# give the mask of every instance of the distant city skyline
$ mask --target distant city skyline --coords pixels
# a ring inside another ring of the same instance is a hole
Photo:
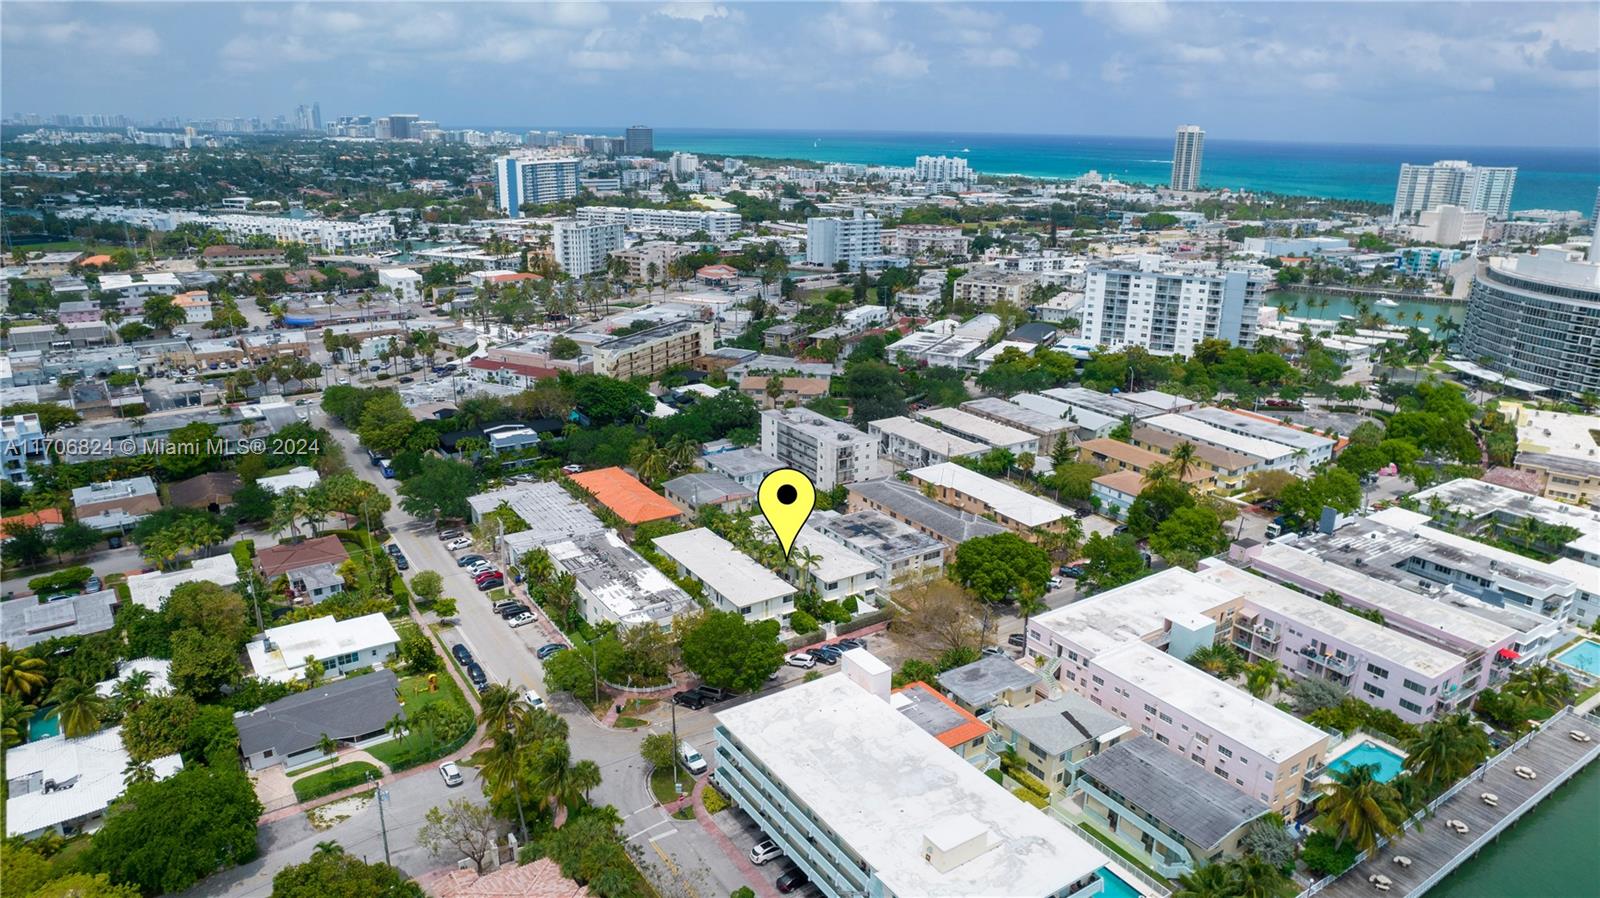
[[[456,128],[487,124],[534,127],[598,120],[676,128],[887,130],[911,132],[1155,136],[1192,121],[1218,139],[1405,145],[1590,147],[1600,127],[1600,4],[1182,3],[833,4],[829,3],[505,4],[132,4],[6,2],[0,11],[4,43],[0,96],[7,113],[118,112],[137,119],[293,116],[297,106],[319,100],[324,122],[342,115],[411,112]]]

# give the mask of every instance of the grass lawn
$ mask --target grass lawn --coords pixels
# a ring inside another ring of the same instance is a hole
[[[630,729],[648,725],[648,721],[642,719],[630,717],[619,717],[614,725],[615,728],[624,729]]]
[[[401,678],[399,682],[400,701],[405,715],[409,718],[436,702],[455,703],[471,716],[471,710],[454,678],[446,671],[440,670],[437,676],[437,690],[429,692],[427,675],[417,675]],[[446,754],[452,747],[449,743],[438,742],[431,751],[424,744],[421,732],[368,747],[369,753],[394,769],[402,769],[420,764]],[[454,658],[449,658],[446,663],[453,663]]]
[[[330,758],[328,759],[299,769],[291,773],[287,773],[287,776],[292,779],[332,765],[336,763],[336,759]]]
[[[297,799],[302,802],[354,786],[366,781],[368,775],[376,776],[380,771],[370,763],[358,761],[333,767],[294,782],[294,789]]]
[[[1104,845],[1115,853],[1120,859],[1159,882],[1163,882],[1166,878],[1150,867],[1143,861],[1122,846],[1111,836],[1102,832],[1092,825],[1084,822],[1077,823],[1079,829]]]
[[[652,793],[658,802],[664,804],[672,802],[678,797],[674,790],[673,768],[659,768],[652,771],[650,778],[650,784]],[[686,795],[693,789],[693,778],[686,773],[680,771],[678,780]]]

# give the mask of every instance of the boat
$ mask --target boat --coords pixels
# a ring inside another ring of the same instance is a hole
[[[1351,321],[1353,322],[1358,320],[1355,316],[1346,314],[1341,314],[1339,319],[1346,321]]]
[[[1375,303],[1377,306],[1393,308],[1399,305],[1396,301],[1386,298],[1379,298]]]
[[[971,153],[970,148],[968,148],[964,147],[961,151],[961,152],[966,153]]]

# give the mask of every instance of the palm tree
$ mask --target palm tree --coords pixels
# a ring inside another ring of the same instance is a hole
[[[317,743],[318,749],[325,755],[334,755],[337,750],[337,743],[325,733],[322,733]]]
[[[124,768],[124,786],[129,787],[139,784],[154,782],[157,776],[149,760],[130,758]]]
[[[385,731],[391,738],[400,739],[407,734],[406,721],[402,714],[396,714],[385,724]]]
[[[1245,681],[1247,690],[1255,697],[1259,699],[1265,698],[1275,687],[1287,687],[1289,680],[1282,670],[1279,662],[1273,659],[1264,659],[1248,666],[1245,670]]]
[[[1416,736],[1407,743],[1407,767],[1425,788],[1437,792],[1471,772],[1491,752],[1491,744],[1469,713],[1460,712],[1423,725]]]
[[[556,828],[565,821],[567,811],[585,798],[589,792],[600,784],[601,776],[598,765],[588,759],[571,764],[569,747],[562,741],[549,750],[544,757],[544,766],[537,784],[544,804],[552,809]]]
[[[71,677],[64,677],[56,682],[47,699],[55,706],[48,712],[60,721],[62,731],[68,739],[89,735],[98,730],[107,710],[107,701],[97,692],[95,684],[87,683]]]
[[[1278,870],[1255,856],[1246,856],[1230,863],[1235,881],[1235,895],[1239,898],[1276,898],[1284,884],[1284,877]]]
[[[150,672],[139,670],[131,673],[114,686],[112,694],[116,704],[120,709],[129,710],[139,707],[149,695],[149,688],[152,678]]]
[[[1334,834],[1337,845],[1352,843],[1361,851],[1371,851],[1380,839],[1394,838],[1400,831],[1400,826],[1409,815],[1396,790],[1391,786],[1375,779],[1376,767],[1371,765],[1356,765],[1332,774],[1333,781],[1325,785],[1317,806],[1319,813],[1313,825],[1320,831]]]
[[[328,840],[318,842],[314,848],[313,856],[334,856],[344,854],[345,850],[341,844],[335,841]]]
[[[0,643],[0,689],[4,695],[17,697],[25,704],[31,704],[33,700],[45,687],[49,680],[46,662],[42,659],[20,653]]]
[[[497,742],[516,732],[525,721],[529,708],[508,684],[492,684],[480,694],[480,709],[479,719],[485,726],[486,732]]]
[[[574,574],[563,572],[553,578],[546,592],[546,597],[559,613],[563,622],[567,621],[574,609],[577,593],[577,582]]]
[[[1511,677],[1505,688],[1510,693],[1541,707],[1551,709],[1565,705],[1572,693],[1572,685],[1569,677],[1544,663],[1521,671]]]
[[[1180,888],[1173,893],[1173,898],[1236,898],[1236,883],[1231,866],[1223,864],[1210,864],[1191,873],[1181,875],[1178,879]]]
[[[697,443],[686,435],[681,434],[672,438],[664,448],[669,468],[674,472],[682,472],[691,469],[699,456],[699,447]]]
[[[21,743],[26,734],[27,709],[18,697],[5,694],[0,700],[0,747],[8,749]]]
[[[1189,476],[1197,466],[1197,448],[1192,442],[1185,440],[1176,445],[1171,452],[1169,458],[1173,473],[1181,485],[1187,483]]]
[[[555,571],[554,564],[547,551],[542,548],[535,548],[526,553],[522,559],[522,564],[531,583],[547,583],[554,577]]]
[[[669,463],[667,454],[657,445],[653,438],[647,437],[636,445],[630,455],[629,461],[641,480],[653,483],[658,483],[669,475]]]
[[[1186,660],[1192,665],[1218,678],[1230,678],[1237,675],[1244,668],[1244,663],[1238,652],[1228,645],[1207,645],[1195,650]]]
[[[805,546],[799,546],[793,550],[791,558],[797,568],[804,573],[812,572],[822,561],[824,557]]]
[[[1022,634],[1027,635],[1031,617],[1049,608],[1044,601],[1034,593],[1031,587],[1024,586],[1016,601],[1017,609],[1022,618]]]

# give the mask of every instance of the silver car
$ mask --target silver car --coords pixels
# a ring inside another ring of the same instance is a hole
[[[439,770],[446,785],[450,787],[455,787],[463,784],[464,779],[459,768],[455,762],[447,761],[439,766]]]

